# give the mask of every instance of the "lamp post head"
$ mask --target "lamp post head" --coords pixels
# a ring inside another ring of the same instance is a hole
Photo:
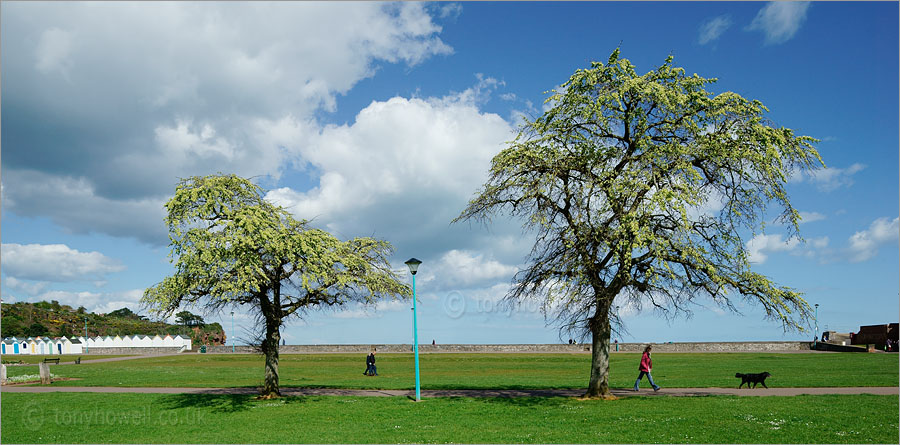
[[[405,262],[405,263],[409,268],[410,271],[413,276],[417,273],[418,266],[423,262],[415,258],[412,258]]]

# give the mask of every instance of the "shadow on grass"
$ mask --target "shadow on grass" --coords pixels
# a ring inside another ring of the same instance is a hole
[[[289,404],[304,403],[306,398],[302,397],[290,396],[268,400],[257,400],[255,394],[195,394],[184,393],[180,394],[175,394],[165,397],[162,402],[165,409],[196,408],[200,408],[217,413],[231,413],[245,411],[259,404]]]
[[[515,407],[557,407],[561,404],[574,399],[571,397],[553,397],[536,396],[532,397],[493,397],[480,399],[486,403],[492,405],[497,405]]]
[[[514,390],[532,391],[553,390],[579,390],[584,388],[569,385],[528,385],[512,384],[508,385],[489,383],[481,385],[477,384],[453,383],[448,384],[429,384],[421,387],[421,390]],[[400,386],[394,387],[390,385],[342,383],[332,384],[289,384],[279,385],[283,388],[312,389],[348,389],[371,390],[407,390],[411,391],[415,390],[415,386]]]

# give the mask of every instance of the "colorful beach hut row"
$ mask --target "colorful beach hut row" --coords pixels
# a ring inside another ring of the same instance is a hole
[[[70,339],[64,337],[55,338],[45,337],[41,337],[22,339],[14,337],[3,338],[0,344],[0,352],[4,355],[49,355],[72,354],[82,354],[82,341],[76,338]]]
[[[91,348],[149,348],[153,347],[174,348],[181,352],[191,349],[191,341],[190,337],[182,335],[173,336],[169,335],[162,336],[158,335],[152,336],[135,335],[131,336],[80,337],[69,339],[65,337],[54,338],[44,337],[21,339],[14,337],[4,338],[0,344],[2,355],[30,354],[41,355],[80,354],[89,352]]]

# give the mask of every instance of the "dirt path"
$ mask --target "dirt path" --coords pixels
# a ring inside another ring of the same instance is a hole
[[[824,388],[767,388],[746,389],[724,388],[664,388],[657,392],[646,389],[636,392],[629,389],[618,388],[610,390],[616,397],[638,396],[699,396],[722,395],[757,396],[794,396],[804,394],[855,394],[900,395],[899,387],[828,387]],[[76,387],[54,386],[4,386],[1,392],[8,393],[90,392],[101,393],[213,394],[244,394],[251,395],[259,393],[256,388],[183,388],[161,387]],[[421,397],[576,397],[584,394],[584,390],[422,390]],[[414,396],[414,390],[370,390],[319,388],[282,388],[282,394],[288,396],[328,395],[345,396]]]

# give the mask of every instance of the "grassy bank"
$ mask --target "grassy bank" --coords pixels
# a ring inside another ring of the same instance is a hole
[[[260,402],[248,396],[65,393],[47,394],[4,393],[2,443],[408,443],[412,442],[517,443],[898,443],[898,399],[894,396],[704,397],[631,397],[613,401],[582,401],[565,398],[532,398],[498,399],[453,398],[429,399],[416,403],[401,397],[309,397]]]
[[[668,387],[736,387],[741,382],[733,376],[737,372],[771,372],[767,385],[774,387],[898,386],[898,354],[810,353],[806,354],[742,353],[665,354],[657,352],[654,356],[653,375],[658,384]],[[421,384],[423,389],[516,389],[585,388],[588,383],[590,356],[581,354],[422,354],[420,358]],[[146,386],[235,387],[257,386],[261,384],[264,370],[262,357],[253,355],[184,354],[180,355],[78,365],[52,366],[54,374],[79,380],[56,382],[59,386]],[[414,387],[414,368],[412,354],[383,354],[378,356],[378,377],[363,377],[365,355],[329,354],[282,355],[280,365],[280,381],[283,386],[377,389],[410,389]],[[630,387],[636,378],[639,355],[622,353],[611,356],[610,383],[612,387]],[[37,374],[37,366],[8,367],[8,375]]]

